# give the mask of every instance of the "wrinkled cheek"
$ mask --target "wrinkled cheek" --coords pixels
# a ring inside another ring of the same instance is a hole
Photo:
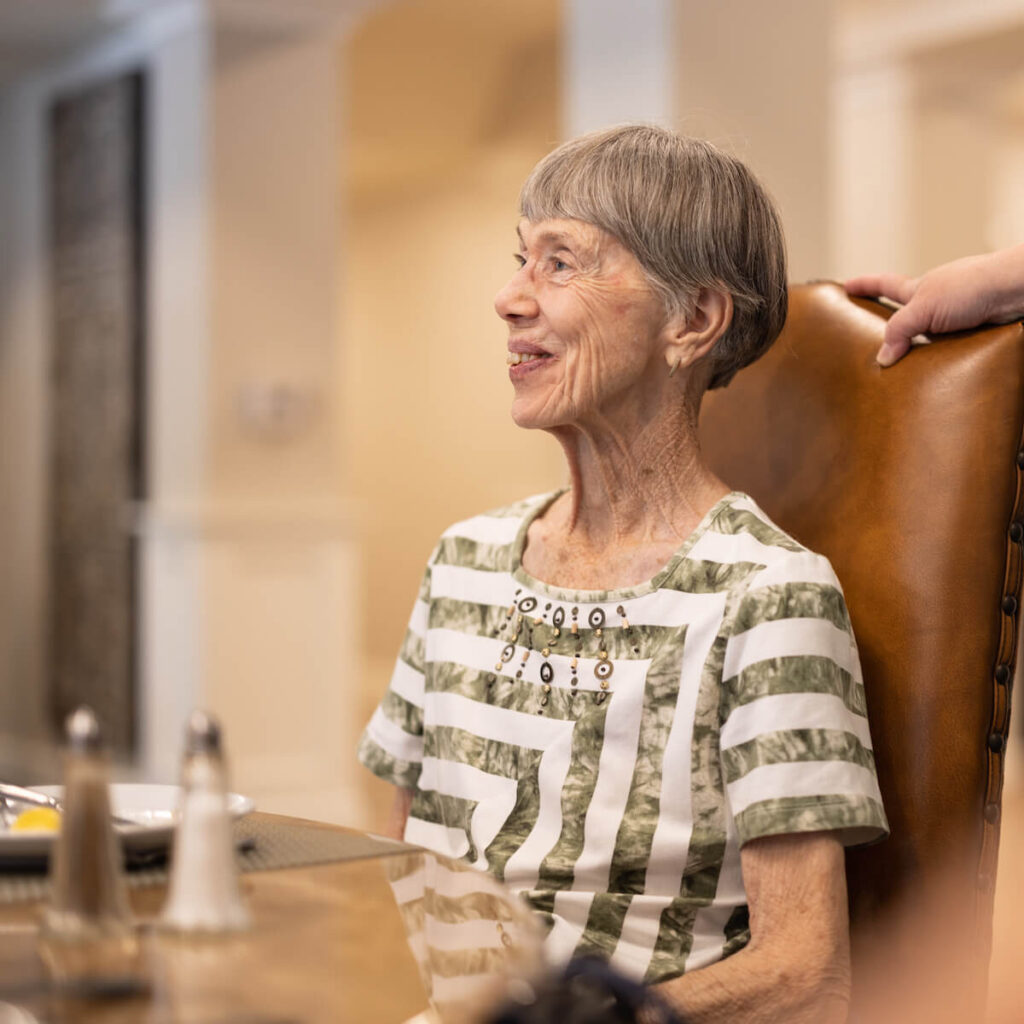
[[[543,402],[543,414],[548,420],[569,423],[574,421],[581,410],[580,399],[575,389],[568,380],[562,380],[545,395]]]
[[[586,357],[578,360],[569,375],[569,389],[573,405],[580,412],[594,410],[600,407],[603,397],[614,389],[616,382],[623,376],[624,368],[619,365],[604,352],[590,352]]]
[[[600,403],[600,376],[591,365],[586,372],[580,373],[573,382],[572,395],[572,403],[579,412],[595,409]]]

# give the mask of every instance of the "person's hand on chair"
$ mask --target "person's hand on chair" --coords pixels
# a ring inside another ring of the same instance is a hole
[[[903,304],[888,321],[883,344],[876,357],[881,367],[891,366],[906,354],[914,337],[924,332],[941,333],[968,329],[986,323],[1006,323],[1024,315],[1024,245],[985,255],[961,258],[939,266],[916,278],[894,273],[863,275],[845,282],[847,293],[858,296],[883,297]]]

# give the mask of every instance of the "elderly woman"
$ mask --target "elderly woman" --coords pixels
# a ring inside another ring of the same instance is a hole
[[[364,764],[397,787],[396,828],[407,840],[478,865],[521,893],[549,925],[548,944],[556,958],[589,952],[660,988],[692,1020],[844,1020],[849,968],[843,845],[877,839],[887,828],[876,782],[858,659],[841,590],[830,566],[775,526],[749,496],[732,491],[703,462],[696,431],[702,395],[763,354],[782,327],[787,308],[784,245],[777,214],[746,167],[708,144],[653,127],[625,126],[569,141],[541,160],[522,189],[515,272],[494,303],[507,326],[513,421],[522,428],[546,430],[562,445],[570,486],[459,522],[444,533],[430,560],[392,681],[359,746]]]

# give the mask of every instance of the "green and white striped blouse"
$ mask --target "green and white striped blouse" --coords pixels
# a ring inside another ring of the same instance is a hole
[[[661,572],[645,584],[612,591],[572,591],[534,580],[520,564],[528,525],[557,495],[541,496],[458,523],[444,533],[428,565],[391,684],[360,741],[359,759],[379,777],[415,791],[405,839],[449,856],[463,857],[518,890],[550,923],[547,945],[554,959],[585,953],[601,955],[632,976],[656,982],[716,961],[742,947],[750,937],[738,851],[749,839],[774,834],[837,830],[846,844],[870,841],[887,832],[873,761],[858,655],[839,583],[826,559],[806,550],[772,523],[749,497],[735,491],[718,502]]]

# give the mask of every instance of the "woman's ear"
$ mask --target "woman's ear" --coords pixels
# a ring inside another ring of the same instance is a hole
[[[666,360],[673,374],[679,367],[688,367],[708,354],[716,342],[730,326],[733,313],[733,297],[725,290],[709,288],[701,288],[689,314],[675,318],[668,325],[668,342],[666,350]]]

